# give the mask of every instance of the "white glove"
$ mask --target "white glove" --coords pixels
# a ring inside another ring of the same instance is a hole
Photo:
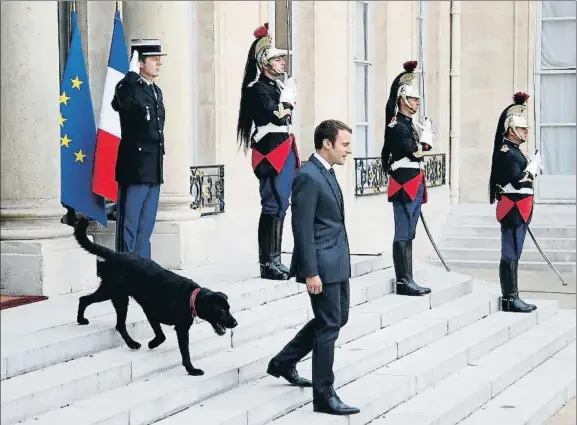
[[[538,169],[539,170],[543,170],[542,160],[541,155],[539,151],[536,151],[533,155],[530,162],[525,171],[526,171],[530,172],[533,176],[537,176]]]
[[[297,92],[296,81],[294,77],[289,77],[285,82],[285,88],[287,88],[292,89],[295,99],[295,103],[296,105]]]
[[[281,89],[281,96],[280,101],[292,104],[294,107],[296,104],[297,91],[296,84],[296,80],[292,77],[287,77],[286,73],[284,82],[278,78],[276,81],[278,85]]]
[[[130,63],[129,67],[129,71],[130,71],[134,72],[138,74],[140,72],[139,61],[138,59],[139,55],[137,51],[135,50],[133,53]]]
[[[287,103],[289,103],[294,106],[296,103],[296,94],[294,90],[289,86],[285,86],[285,87],[281,92],[280,98],[280,102]]]
[[[420,138],[420,142],[428,145],[432,148],[434,147],[433,140],[433,136],[438,134],[436,132],[432,131],[432,121],[428,118],[425,117],[423,123],[424,124],[418,124],[418,125],[421,129],[422,130]]]

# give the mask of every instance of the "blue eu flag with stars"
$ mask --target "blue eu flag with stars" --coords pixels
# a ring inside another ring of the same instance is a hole
[[[104,198],[92,192],[92,176],[97,133],[89,85],[81,43],[77,12],[72,11],[72,38],[60,90],[60,141],[61,163],[61,203],[107,226],[107,219]]]

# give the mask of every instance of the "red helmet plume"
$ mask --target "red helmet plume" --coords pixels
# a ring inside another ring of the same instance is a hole
[[[518,92],[514,94],[513,99],[515,104],[518,105],[524,105],[529,98],[529,95],[523,92]]]
[[[270,24],[266,23],[264,25],[256,29],[253,34],[254,34],[254,37],[257,38],[257,39],[268,35],[269,25]]]
[[[417,61],[408,61],[403,64],[403,68],[404,68],[406,72],[412,73],[416,68],[418,63]]]

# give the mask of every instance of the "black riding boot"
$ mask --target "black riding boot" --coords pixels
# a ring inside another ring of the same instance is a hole
[[[262,279],[277,280],[288,280],[288,274],[283,272],[278,268],[273,260],[273,258],[275,251],[275,217],[271,215],[261,214],[259,222],[258,233],[259,255],[260,273]]]
[[[431,289],[426,287],[423,287],[415,283],[414,279],[413,278],[413,261],[412,250],[413,240],[408,240],[410,241],[406,241],[408,245],[407,251],[408,263],[408,276],[414,286],[424,289],[426,294],[431,293]]]
[[[393,259],[396,277],[396,292],[398,295],[417,296],[426,295],[432,291],[428,288],[422,287],[415,283],[412,277],[412,241],[398,241],[393,243]]]
[[[516,261],[513,263],[514,267],[514,274],[515,278],[516,286],[518,286],[518,261]],[[524,301],[523,302],[529,306],[534,310],[538,309],[537,308],[537,306],[533,304],[528,303]],[[518,289],[517,290],[518,292]]]
[[[528,304],[519,298],[517,280],[517,271],[518,261],[506,262],[505,260],[501,259],[499,267],[499,274],[502,293],[501,307],[503,312],[514,312],[529,313],[535,310],[536,306]]]
[[[271,254],[273,257],[273,261],[276,266],[282,273],[289,274],[289,270],[281,261],[282,241],[284,222],[284,217],[274,217],[274,249]]]

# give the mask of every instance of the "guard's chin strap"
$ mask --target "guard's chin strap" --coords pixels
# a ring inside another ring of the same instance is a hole
[[[402,95],[401,97],[403,102],[409,109],[413,114],[416,114],[417,112],[417,110],[412,107],[408,101],[406,97],[407,96]]]
[[[270,64],[271,63],[267,63],[265,66],[268,70],[277,76],[281,76],[284,75],[284,72],[280,72],[274,69]]]
[[[517,131],[517,128],[515,127],[510,127],[513,131],[513,132],[517,137],[520,141],[518,144],[520,144],[526,142],[526,138],[525,140]]]

